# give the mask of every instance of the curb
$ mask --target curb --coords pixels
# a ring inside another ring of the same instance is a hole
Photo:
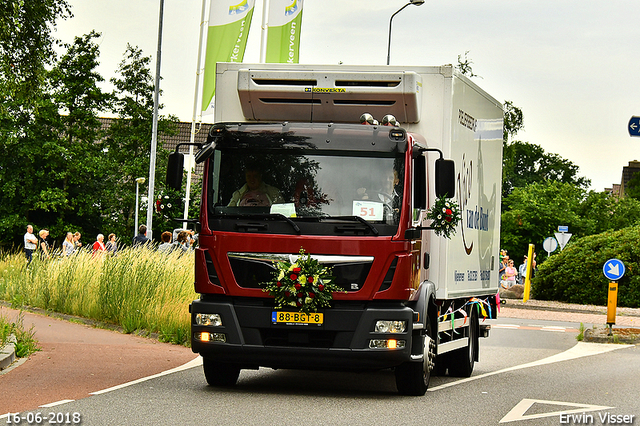
[[[606,315],[606,306],[604,309],[586,308],[585,307],[579,308],[573,308],[570,306],[565,306],[559,307],[555,306],[528,304],[524,303],[519,299],[514,299],[507,298],[501,299],[502,304],[505,308],[509,308],[527,310],[561,312],[583,314]],[[627,313],[622,311],[618,308],[617,315],[628,317],[640,317],[640,312]]]
[[[591,329],[586,329],[584,333],[584,341],[587,342],[597,343],[620,344],[640,344],[640,334],[634,335],[624,335],[616,332],[616,328],[613,329],[613,334],[609,336],[606,328],[597,330]]]
[[[0,348],[0,370],[3,370],[8,367],[15,362],[16,358],[15,353],[15,348],[16,340],[15,335],[10,335],[7,342],[4,346]]]

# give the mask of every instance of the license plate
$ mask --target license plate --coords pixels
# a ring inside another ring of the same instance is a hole
[[[321,325],[323,322],[323,313],[313,313],[307,314],[298,312],[294,312],[272,311],[272,323],[297,324],[312,324]]]

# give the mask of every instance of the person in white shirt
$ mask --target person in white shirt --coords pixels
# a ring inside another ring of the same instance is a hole
[[[32,261],[32,255],[37,246],[37,239],[33,233],[33,229],[32,225],[27,225],[26,232],[24,236],[24,246],[25,256],[28,264]]]
[[[63,242],[63,255],[65,256],[69,256],[73,254],[75,250],[74,244],[73,241],[73,233],[69,232],[67,232],[65,240]]]

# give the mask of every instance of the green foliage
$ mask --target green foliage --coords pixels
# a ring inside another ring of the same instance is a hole
[[[501,222],[501,247],[507,249],[512,259],[517,262],[525,255],[529,243],[539,243],[556,232],[558,225],[567,225],[577,237],[584,232],[584,221],[578,213],[578,209],[585,195],[584,190],[568,183],[563,183],[556,181],[548,181],[541,183],[534,183],[525,187],[516,187],[512,193],[503,200],[504,206]]]
[[[538,265],[538,270],[532,282],[532,297],[543,300],[551,300],[582,304],[606,305],[608,296],[608,281],[604,276],[602,270],[606,261],[613,258],[620,259],[625,265],[626,271],[618,286],[618,306],[636,308],[640,307],[640,237],[640,226],[633,226],[622,229],[584,237],[567,245],[563,251],[550,257],[544,262]]]
[[[101,203],[104,225],[118,235],[124,235],[134,228],[135,212],[135,178],[148,176],[152,133],[154,79],[150,70],[151,58],[143,55],[139,48],[128,45],[124,57],[117,70],[118,76],[111,79],[111,83],[117,88],[114,94],[113,111],[119,116],[108,129],[105,141],[106,172],[103,178],[106,183]],[[163,149],[160,140],[156,152],[156,172],[155,191],[156,199],[163,198],[165,194],[163,190],[168,151]],[[158,123],[159,140],[163,135],[174,135],[177,130],[175,117],[164,118],[160,117]],[[153,227],[160,230],[173,229],[176,225],[160,214],[154,214]],[[144,197],[147,186],[139,187]],[[142,213],[143,220],[139,223],[146,222]]]
[[[503,135],[503,141],[506,146],[509,139],[514,137],[518,132],[524,128],[524,119],[522,110],[514,105],[511,101],[504,101],[504,112]]]
[[[4,316],[0,316],[0,348],[9,342],[9,338],[12,334],[15,338],[15,355],[19,358],[27,357],[33,353],[40,350],[37,340],[35,338],[35,333],[34,326],[27,330],[24,327],[24,314],[21,310],[19,314],[14,322]]]
[[[508,250],[510,257],[517,262],[523,258],[530,243],[535,244],[540,260],[544,260],[546,254],[542,249],[542,243],[546,238],[554,235],[559,225],[569,226],[574,241],[578,238],[607,231],[617,230],[637,224],[640,220],[640,201],[628,197],[621,199],[606,193],[587,192],[581,188],[567,183],[548,181],[541,183],[536,183],[523,187],[514,189],[512,193],[503,199],[504,206],[501,222],[501,248]]]
[[[540,183],[551,180],[569,184],[586,189],[590,183],[588,179],[578,176],[578,166],[556,154],[547,154],[541,146],[524,142],[516,141],[504,146],[503,151],[503,197],[507,196],[516,188],[521,188],[533,183]]]

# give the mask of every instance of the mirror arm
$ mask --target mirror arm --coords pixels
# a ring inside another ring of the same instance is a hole
[[[179,152],[179,148],[182,146],[195,146],[200,149],[201,149],[203,145],[202,143],[198,143],[184,142],[185,143],[180,143],[176,145],[175,150],[175,152]]]
[[[414,159],[420,156],[425,152],[438,152],[440,156],[440,159],[445,159],[441,150],[437,148],[425,148],[421,147],[413,150],[413,157]]]

